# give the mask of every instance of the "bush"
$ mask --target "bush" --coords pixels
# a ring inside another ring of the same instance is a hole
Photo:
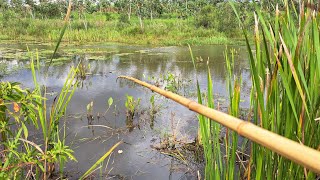
[[[208,5],[201,9],[201,10],[199,14],[196,19],[196,26],[199,27],[209,28],[213,28],[215,19],[217,18],[216,12],[216,8],[210,5]]]
[[[10,22],[11,21],[14,19],[17,19],[17,15],[14,11],[10,10],[5,10],[4,12],[3,10],[2,16],[2,20],[1,18],[2,24],[3,27],[9,26],[8,25]]]
[[[53,28],[52,26],[48,26],[48,23],[44,23],[40,21],[33,21],[28,27],[27,29],[28,35],[32,36],[41,37],[47,36],[48,33],[51,28]]]
[[[235,36],[236,34],[240,34],[239,27],[239,23],[235,14],[234,13],[233,9],[230,6],[228,2],[226,2],[218,4],[217,10],[216,12],[218,16],[217,17],[216,25],[217,29],[219,32],[223,32],[229,36]]]
[[[221,3],[220,3],[215,6],[208,5],[201,9],[201,10],[199,14],[196,19],[196,26],[199,27],[209,28],[213,28],[220,32],[224,33],[229,36],[234,36],[239,33],[237,29],[239,29],[238,26],[238,22],[236,17],[232,9],[228,3],[229,2],[223,2]]]
[[[112,16],[111,13],[107,12],[105,13],[106,21],[111,21],[112,20]]]
[[[119,18],[118,16],[117,28],[120,30],[122,30],[129,26],[130,26],[130,22],[128,16],[125,14],[120,14]]]
[[[118,22],[130,24],[130,22],[127,14],[125,14],[121,13],[118,19]]]
[[[36,6],[35,7],[35,11],[43,18],[60,18],[62,16],[61,12],[65,12],[64,9],[66,7],[64,7],[57,3],[42,3]]]
[[[127,26],[122,29],[123,33],[127,34],[128,35],[135,35],[142,34],[145,32],[139,27],[141,26],[137,26],[136,25],[132,26]]]

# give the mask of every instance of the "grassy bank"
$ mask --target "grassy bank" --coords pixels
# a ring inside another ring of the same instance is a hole
[[[213,44],[233,44],[239,42],[241,38],[234,38],[236,37],[242,37],[235,32],[232,35],[226,35],[226,33],[219,32],[214,28],[196,27],[196,18],[192,17],[185,19],[180,18],[158,19],[144,19],[142,27],[138,18],[134,16],[129,20],[125,18],[124,19],[117,14],[113,14],[108,18],[103,14],[98,12],[93,14],[87,14],[79,18],[77,14],[74,13],[64,37],[64,41],[81,43],[92,42],[116,42],[132,44],[170,45],[183,45],[190,44],[194,45]],[[63,24],[63,19],[34,19],[29,17],[17,18],[7,18],[3,13],[0,17],[3,28],[0,29],[0,40],[37,41],[48,42],[57,41]]]

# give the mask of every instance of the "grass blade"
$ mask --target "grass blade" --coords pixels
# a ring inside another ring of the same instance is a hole
[[[116,148],[123,142],[121,141],[119,142],[112,147],[97,161],[91,166],[92,167],[88,169],[79,179],[81,180],[87,177],[94,169],[106,159],[114,150]]]

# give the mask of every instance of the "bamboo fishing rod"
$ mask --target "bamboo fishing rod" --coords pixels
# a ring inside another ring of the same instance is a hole
[[[130,80],[140,85],[148,88],[153,91],[170,99],[188,108],[193,111],[203,115],[220,124],[235,131],[240,135],[249,139],[279,154],[305,167],[310,170],[320,174],[320,152],[307,146],[298,143],[294,141],[257,126],[250,122],[242,120],[227,114],[210,108],[171,92],[159,88],[155,86],[139,80],[135,78],[126,76],[119,76],[119,78]]]

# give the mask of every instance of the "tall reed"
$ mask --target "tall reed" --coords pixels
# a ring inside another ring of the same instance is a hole
[[[284,0],[275,5],[274,13],[271,17],[262,9],[256,4],[255,11],[254,45],[250,45],[246,30],[242,28],[246,39],[253,85],[253,92],[251,98],[252,107],[254,108],[254,123],[264,128],[306,145],[315,149],[319,148],[320,140],[320,125],[319,121],[320,109],[320,66],[319,11],[312,9],[314,1],[309,1],[305,7],[305,1],[300,1],[298,10],[292,1]],[[311,179],[315,179],[315,173],[295,164],[279,155],[251,142],[252,147],[250,164],[251,172],[248,176],[258,179],[300,179],[304,178]],[[233,3],[231,3],[240,22],[240,18],[234,7]]]
[[[229,54],[228,50],[226,50],[224,56],[225,56],[227,73],[226,72],[227,76],[226,82],[227,86],[227,90],[229,94],[229,104],[228,113],[233,116],[235,117],[239,117],[239,111],[240,95],[241,75],[240,78],[235,76],[234,73],[234,55],[235,51],[236,50],[232,49],[230,50],[231,56],[231,60],[228,54]],[[239,171],[234,171],[237,169],[236,160],[238,160],[236,155],[238,148],[238,136],[237,132],[227,129],[225,136],[225,140],[226,158],[226,166],[225,168],[226,174],[224,178],[227,179],[234,179],[235,177],[239,177],[240,174]]]
[[[239,171],[235,171],[236,167],[236,153],[238,149],[238,135],[236,132],[227,130],[225,134],[222,134],[221,129],[221,125],[200,114],[198,115],[199,123],[199,129],[198,142],[203,145],[204,151],[204,157],[206,161],[205,170],[205,179],[233,179],[240,176]],[[234,76],[234,51],[231,51],[231,60],[228,55],[229,52],[226,50],[225,54],[227,74],[227,90],[228,88],[230,102],[229,107],[229,113],[237,118],[239,115],[240,89],[241,79]],[[198,103],[203,105],[206,100],[206,105],[210,108],[215,108],[214,101],[213,88],[213,84],[208,60],[207,65],[207,90],[206,97],[202,95],[197,76],[196,74],[196,80]],[[195,71],[196,69],[196,64],[190,45],[189,48]],[[221,140],[224,143],[220,144]]]

